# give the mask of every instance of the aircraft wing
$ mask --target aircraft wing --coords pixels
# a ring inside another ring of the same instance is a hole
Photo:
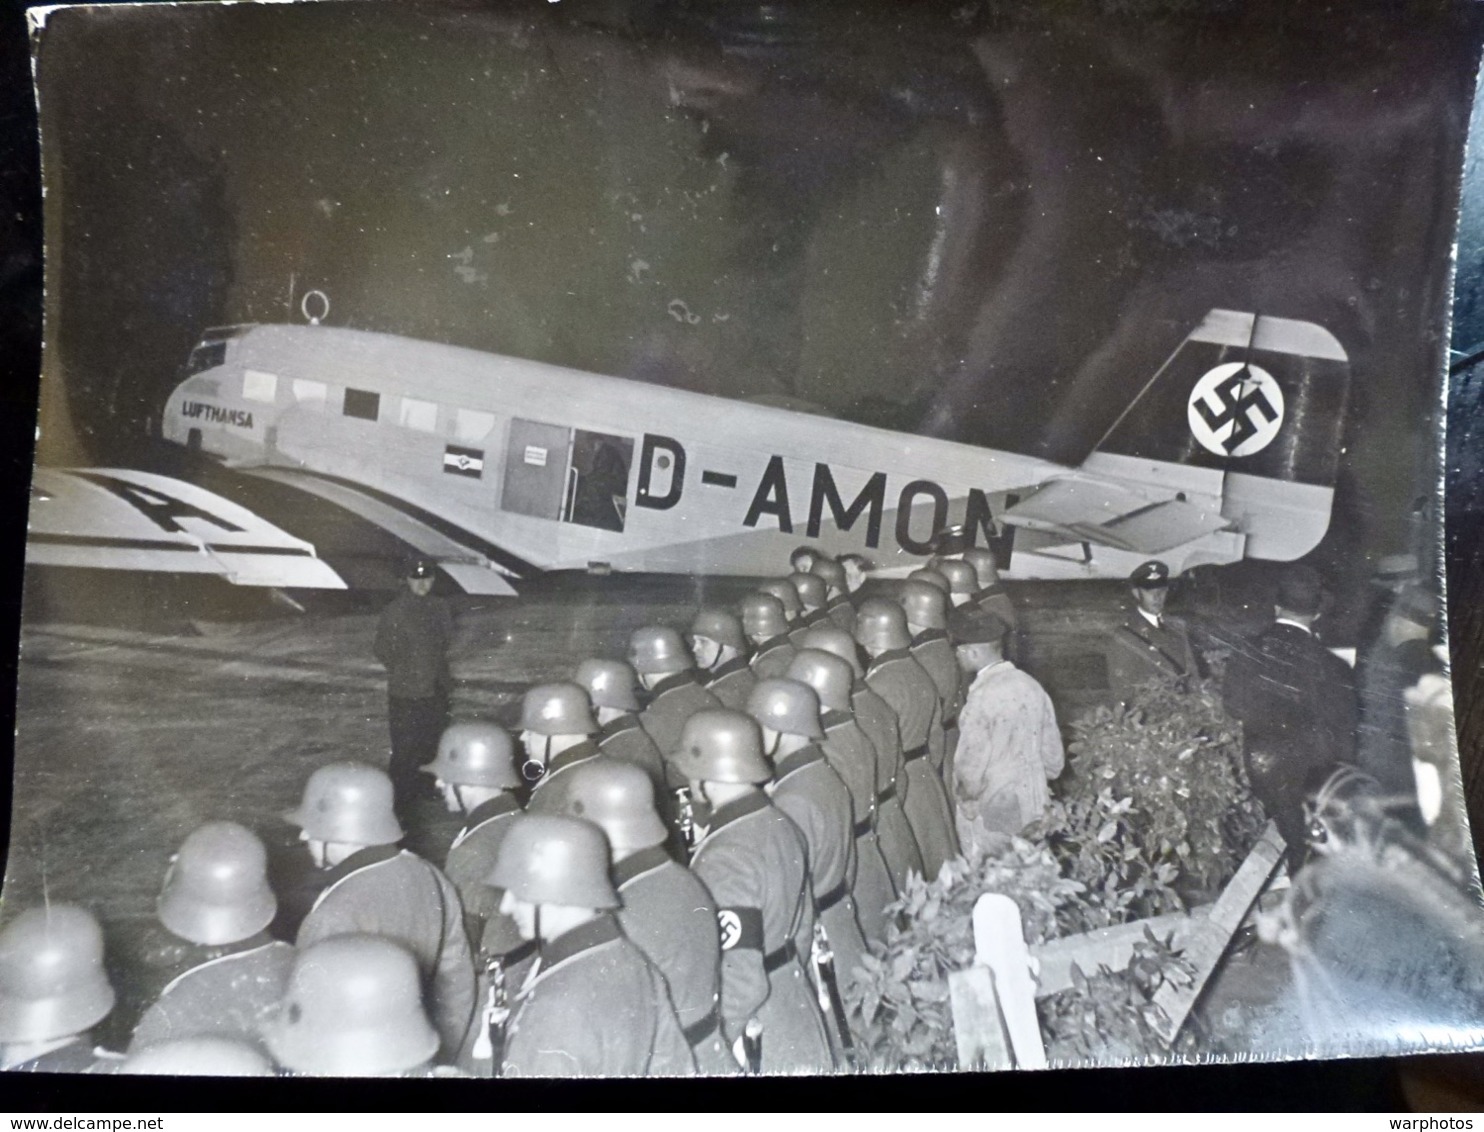
[[[1068,541],[1089,542],[1139,554],[1152,555],[1163,553],[1231,525],[1221,512],[1219,499],[1207,502],[1199,495],[1195,500],[1180,497],[1185,493],[1164,495],[1099,477],[1076,475],[1050,480],[1002,515],[1004,523],[1066,536]]]
[[[128,469],[61,469],[37,467],[33,476],[26,556],[27,564],[216,575],[238,585],[315,589],[346,589],[343,579],[317,556],[314,547],[216,494],[168,477]]]
[[[379,495],[347,482],[289,468],[273,466],[237,467],[239,473],[302,490],[337,506],[382,529],[411,546],[420,554],[431,559],[466,593],[478,595],[510,596],[517,593],[508,579],[513,573],[460,540],[447,529],[441,529],[433,516],[421,517]]]

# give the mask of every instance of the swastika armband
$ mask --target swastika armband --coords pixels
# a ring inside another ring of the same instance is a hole
[[[762,951],[764,943],[762,909],[749,907],[719,908],[717,915],[720,937],[721,951],[727,951],[740,949]]]

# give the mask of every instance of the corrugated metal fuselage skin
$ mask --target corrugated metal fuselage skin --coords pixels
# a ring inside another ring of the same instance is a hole
[[[617,570],[768,575],[784,569],[791,548],[810,542],[833,554],[861,552],[883,569],[918,565],[937,524],[967,520],[980,527],[982,544],[1005,509],[1050,480],[1088,474],[1034,458],[868,427],[844,421],[395,336],[337,328],[264,325],[229,338],[221,363],[185,380],[167,401],[164,436],[240,465],[266,465],[337,478],[394,497],[544,569],[584,568],[602,562]],[[1146,555],[1057,537],[1050,532],[1019,530],[994,542],[1010,578],[1124,577]],[[624,484],[605,529],[572,515],[574,462],[590,461],[593,440],[619,454],[617,481]],[[1223,509],[1223,473],[1209,469],[1153,463],[1133,486],[1155,503],[1175,495],[1219,515]],[[1175,569],[1242,558],[1244,534],[1224,529],[1159,554]]]

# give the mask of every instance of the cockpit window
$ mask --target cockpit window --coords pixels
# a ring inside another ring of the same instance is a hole
[[[187,377],[224,364],[227,343],[223,341],[203,343],[194,348],[189,357],[187,365]]]

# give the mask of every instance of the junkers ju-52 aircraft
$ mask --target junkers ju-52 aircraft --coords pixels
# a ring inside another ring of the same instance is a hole
[[[1213,309],[1174,351],[1079,467],[846,421],[394,336],[326,326],[250,325],[208,331],[189,356],[188,375],[167,400],[162,435],[252,476],[300,489],[377,525],[436,562],[451,581],[470,593],[511,594],[518,579],[547,569],[746,574],[775,573],[791,548],[805,539],[834,554],[861,552],[887,571],[915,567],[940,527],[960,522],[997,553],[1007,579],[1121,578],[1141,560],[1161,558],[1175,571],[1244,559],[1293,560],[1313,549],[1328,529],[1350,379],[1346,354],[1334,336],[1314,323]],[[216,574],[242,585],[343,588],[345,584],[309,543],[197,485],[141,471],[41,468],[34,480],[28,561],[37,564]]]

